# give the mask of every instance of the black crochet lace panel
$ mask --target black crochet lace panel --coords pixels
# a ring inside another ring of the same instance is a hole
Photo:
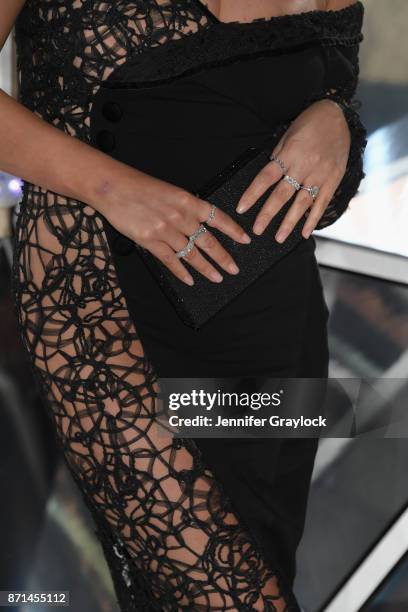
[[[293,595],[260,542],[256,540],[233,507],[220,482],[209,469],[192,440],[175,441],[157,434],[157,376],[146,356],[125,301],[99,213],[86,204],[26,182],[16,221],[14,241],[13,292],[22,337],[65,460],[94,518],[123,612],[194,610],[282,611],[298,609]],[[246,40],[239,24],[216,24],[194,0],[28,0],[19,16],[15,30],[20,101],[40,117],[70,135],[89,143],[92,100],[102,83],[138,56],[148,59],[153,49],[166,46],[170,54],[173,43],[182,38],[197,45],[202,33],[220,39],[219,31]],[[281,28],[274,28],[275,48],[320,28],[322,43],[340,48],[358,45],[361,3],[335,14],[317,12],[278,18]],[[252,42],[275,21],[259,20],[246,31]],[[348,101],[353,88],[348,86],[340,93]],[[223,50],[216,60],[223,61]]]

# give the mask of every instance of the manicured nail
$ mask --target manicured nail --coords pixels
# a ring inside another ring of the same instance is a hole
[[[254,226],[253,230],[255,234],[260,235],[264,231],[265,227],[262,223],[256,223]]]
[[[228,266],[228,271],[232,273],[233,274],[237,274],[239,273],[239,269],[237,265],[234,263],[233,263]]]
[[[216,271],[210,273],[212,274],[210,275],[212,280],[219,283],[223,281],[223,278],[221,274]]]
[[[247,244],[249,244],[251,241],[251,239],[249,235],[245,234],[243,234],[242,237],[242,241]]]
[[[189,286],[193,286],[194,285],[194,281],[192,277],[190,276],[186,276],[185,275],[184,280]]]
[[[285,238],[286,240],[287,235],[286,231],[282,230],[279,230],[275,237],[276,241],[277,241],[280,243],[284,242]]]
[[[242,195],[237,204],[236,210],[238,211],[236,212],[242,212],[245,210],[246,206],[247,203],[244,195]]]

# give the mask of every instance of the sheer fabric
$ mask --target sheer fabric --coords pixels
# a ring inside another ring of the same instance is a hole
[[[67,464],[94,518],[98,535],[108,561],[122,610],[248,610],[278,611],[299,609],[277,568],[266,563],[261,544],[254,540],[192,440],[174,440],[157,435],[157,375],[147,358],[124,299],[99,213],[84,202],[74,200],[25,182],[16,227],[14,246],[13,287],[21,335]],[[93,96],[114,71],[137,56],[181,38],[195,37],[215,26],[199,3],[188,0],[103,0],[28,0],[15,24],[21,102],[52,125],[88,143]],[[281,21],[281,34],[274,47],[296,40],[304,27],[320,17],[318,12]],[[336,45],[337,15],[326,20],[328,44]],[[342,11],[342,21],[359,19],[360,12]],[[356,49],[360,37],[349,35],[347,47]],[[341,93],[344,100],[354,93],[350,83]],[[340,91],[328,90],[321,95],[338,95]]]

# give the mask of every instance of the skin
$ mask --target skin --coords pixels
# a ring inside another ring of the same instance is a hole
[[[0,89],[0,169],[46,189],[88,204],[107,218],[116,229],[151,252],[169,268],[180,280],[191,286],[193,280],[184,262],[176,258],[175,252],[185,247],[187,239],[209,215],[211,207],[209,203],[176,186],[146,174],[116,160],[108,155],[56,128],[33,113]],[[329,201],[344,173],[349,147],[349,131],[341,110],[328,100],[313,105],[298,117],[285,135],[276,151],[299,181],[321,186],[322,190],[308,219],[308,230]],[[226,21],[245,20],[287,12],[289,7],[304,10],[314,9],[316,0],[275,0],[272,5],[271,0],[218,0],[219,17]],[[196,240],[196,245],[187,258],[188,264],[213,282],[222,282],[222,277],[210,262],[215,260],[226,273],[237,274],[239,270],[231,256],[220,244],[211,232],[207,232]],[[281,178],[279,167],[272,161],[249,187],[241,200],[247,210],[255,201],[257,193]],[[207,224],[220,230],[234,240],[243,244],[252,240],[232,218],[218,208],[214,220]],[[24,0],[3,0],[0,16],[0,51],[24,3]],[[265,203],[263,210],[265,221],[293,194],[283,181],[274,192],[273,200]],[[282,225],[289,228],[306,205],[309,194],[302,192],[298,196]],[[328,8],[336,10],[352,3],[348,0],[332,0]],[[209,256],[210,261],[202,256],[203,251]]]
[[[251,21],[258,17],[272,17],[277,15],[298,13],[304,11],[319,9],[326,10],[327,0],[207,0],[202,2],[222,21],[240,21],[244,22]]]
[[[345,173],[351,142],[349,129],[343,113],[331,100],[323,100],[313,104],[294,121],[273,152],[285,163],[288,170],[287,174],[294,177],[302,184],[306,186],[318,185],[321,189],[314,203],[310,194],[304,189],[299,190],[297,195],[279,227],[275,237],[278,242],[283,242],[291,232],[300,218],[309,210],[308,216],[302,231],[303,238],[308,238],[316,226],[331,200]],[[272,219],[296,191],[294,187],[280,180],[285,174],[276,162],[271,162],[264,167],[243,194],[237,206],[237,211],[243,213],[250,209],[261,195],[272,185],[278,182],[276,187],[257,215],[253,228],[254,234],[261,235]]]

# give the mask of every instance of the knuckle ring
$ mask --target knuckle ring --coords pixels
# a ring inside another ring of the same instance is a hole
[[[283,180],[295,188],[296,192],[300,190],[302,186],[301,185],[295,178],[290,176],[286,174],[283,178],[282,180]]]
[[[280,158],[276,156],[272,153],[270,157],[271,161],[277,163],[285,174],[288,172],[288,168]]]

